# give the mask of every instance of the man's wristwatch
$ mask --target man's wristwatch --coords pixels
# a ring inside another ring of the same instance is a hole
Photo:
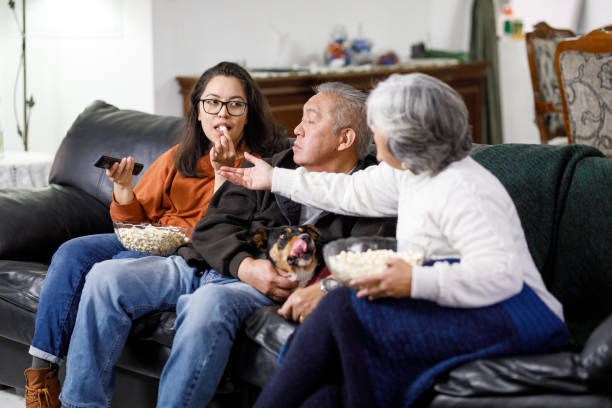
[[[340,286],[340,282],[330,277],[326,277],[320,281],[320,289],[325,293],[327,293],[339,287]]]

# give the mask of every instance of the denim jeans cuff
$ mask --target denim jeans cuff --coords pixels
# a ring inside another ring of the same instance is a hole
[[[53,363],[59,365],[63,364],[63,359],[60,358],[54,355],[39,349],[31,345],[29,349],[29,354],[33,356]]]

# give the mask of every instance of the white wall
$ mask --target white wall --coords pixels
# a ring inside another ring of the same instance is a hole
[[[577,31],[581,8],[587,3],[594,0],[522,0],[510,0],[516,17],[520,17],[523,22],[525,31],[531,31],[534,25],[543,20],[552,27],[569,29],[573,31]]]
[[[499,71],[503,139],[505,143],[540,143],[539,131],[535,122],[535,105],[528,64],[525,40],[501,39],[498,43]]]
[[[525,31],[531,31],[534,25],[540,21],[544,21],[552,27],[569,29],[579,34],[585,34],[597,28],[612,24],[612,0],[509,0],[514,10],[515,15],[523,20]]]
[[[578,26],[577,31],[579,33],[585,34],[597,28],[605,26],[612,25],[612,0],[585,0],[585,7],[582,20]]]
[[[292,0],[236,0],[231,4],[200,0],[28,0],[29,23],[28,58],[29,93],[37,100],[30,121],[30,150],[54,153],[73,120],[93,99],[103,99],[120,107],[164,114],[181,115],[182,100],[175,77],[179,75],[198,75],[208,67],[222,60],[244,62],[248,67],[283,66],[320,61],[334,24],[345,24],[350,37],[357,36],[360,23],[364,35],[373,40],[375,52],[393,50],[402,58],[409,57],[411,44],[424,40],[428,48],[461,51],[468,49],[472,0],[376,0],[311,0],[307,2]],[[508,141],[538,142],[533,119],[525,54],[516,45],[512,56],[504,61],[502,70],[510,76],[510,86],[502,85],[505,114],[511,117],[503,126]],[[4,131],[5,150],[22,150],[21,143],[17,135],[13,110],[13,85],[17,68],[20,44],[14,19],[6,3],[0,5],[0,125]],[[612,2],[608,0],[585,0],[584,16],[579,25],[585,31],[612,22]],[[17,100],[18,114],[21,118],[21,91],[18,87]],[[537,16],[544,20],[552,17],[544,13]],[[91,10],[97,10],[104,16],[91,15]]]
[[[461,51],[468,47],[470,0],[395,1],[345,0],[338,1],[312,0],[306,3],[293,0],[268,0],[264,2],[236,0],[231,4],[196,0],[28,0],[28,94],[34,96],[36,104],[31,113],[29,150],[54,153],[75,117],[94,99],[102,99],[119,107],[180,116],[182,102],[175,76],[180,75],[198,75],[208,67],[224,59],[245,63],[248,67],[285,66],[320,61],[334,24],[344,24],[350,37],[356,36],[360,25],[364,35],[374,41],[374,52],[393,50],[402,58],[408,58],[412,44],[423,41],[431,48]],[[13,83],[17,72],[20,42],[14,18],[8,7],[0,5],[0,124],[4,132],[4,150],[22,150],[13,112]],[[22,117],[22,94],[20,80],[17,91],[18,118]],[[16,8],[20,14],[22,2],[18,0]]]
[[[472,0],[429,0],[426,2],[421,2],[429,5],[429,23],[427,27],[427,48],[454,51],[469,51],[469,46],[471,23],[471,16]]]
[[[79,113],[95,99],[101,99],[123,108],[129,108],[152,112],[154,107],[153,78],[152,15],[151,0],[28,0],[26,26],[28,33],[27,47],[28,95],[33,95],[36,103],[31,114],[29,136],[29,151],[54,153],[71,124]],[[22,151],[23,147],[17,133],[13,109],[13,86],[18,67],[21,42],[15,20],[9,8],[4,1],[0,6],[0,119],[4,134],[4,150]],[[20,78],[17,94],[18,116],[22,120],[22,91]],[[21,21],[21,1],[16,1],[16,8]]]
[[[320,62],[334,25],[344,24],[350,37],[356,37],[361,23],[363,35],[373,40],[375,52],[394,51],[402,58],[408,58],[413,44],[424,40],[430,48],[466,51],[468,44],[471,0],[434,0],[430,1],[412,0],[342,0],[338,1],[312,0],[305,2],[293,0],[270,0],[264,1],[234,0],[230,8],[227,3],[196,0],[153,0],[155,109],[157,113],[182,115],[182,101],[175,76],[198,76],[207,68],[222,60],[227,60],[245,63],[249,67],[289,66],[293,64],[306,65],[312,61]]]

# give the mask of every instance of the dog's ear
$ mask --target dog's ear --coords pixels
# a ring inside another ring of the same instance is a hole
[[[313,239],[314,240],[318,240],[320,236],[320,232],[319,231],[314,225],[308,224],[306,225],[304,225],[303,228],[310,234]]]
[[[268,234],[266,229],[262,227],[259,227],[255,232],[251,234],[250,238],[250,242],[257,248],[262,252],[265,252],[267,244],[267,236]]]

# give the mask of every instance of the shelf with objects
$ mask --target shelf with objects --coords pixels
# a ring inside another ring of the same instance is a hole
[[[261,69],[251,69],[250,72],[262,90],[263,94],[267,97],[276,120],[287,129],[288,134],[292,135],[294,127],[301,121],[303,104],[314,94],[313,87],[323,82],[338,81],[349,84],[359,89],[369,91],[380,81],[395,73],[402,74],[416,72],[421,72],[437,78],[449,84],[462,96],[468,109],[470,122],[473,128],[473,139],[475,143],[481,143],[482,95],[489,64],[486,60],[461,63],[451,59],[424,58],[409,60],[392,66],[350,66],[332,69],[328,67],[311,68]],[[189,95],[198,78],[194,76],[176,76],[183,99],[183,111],[185,115],[189,110]]]

